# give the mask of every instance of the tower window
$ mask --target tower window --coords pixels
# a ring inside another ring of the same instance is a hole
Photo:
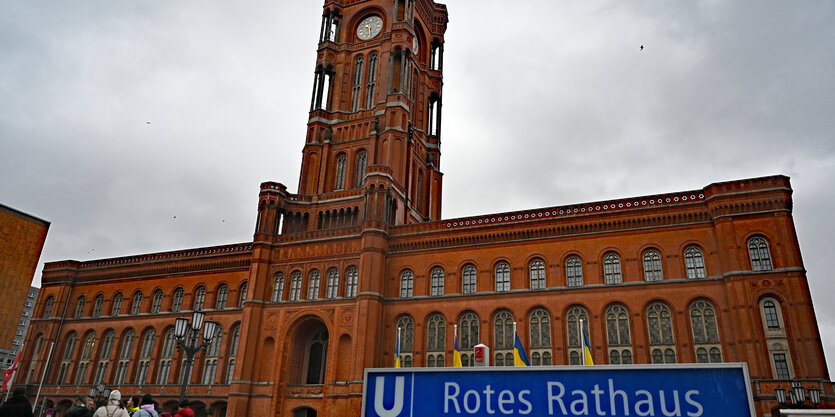
[[[302,279],[302,275],[300,271],[294,271],[291,275],[290,301],[296,301],[300,300]]]
[[[356,170],[355,187],[358,188],[362,186],[365,172],[367,163],[367,154],[365,150],[358,152],[357,156],[356,165]]]
[[[378,56],[377,52],[372,52],[369,56],[367,81],[366,88],[366,109],[370,109],[374,107],[375,103],[375,90],[376,86],[377,70]]]
[[[764,238],[760,236],[756,236],[748,240],[748,246],[751,263],[753,271],[768,271],[772,270],[772,266],[768,244]]]
[[[337,268],[330,268],[327,272],[327,288],[326,297],[330,299],[338,296],[339,280],[339,274]]]
[[[357,56],[355,60],[354,67],[354,71],[352,91],[352,100],[351,111],[354,112],[358,111],[360,107],[360,103],[362,95],[362,79],[364,59],[363,56]]]
[[[318,270],[311,271],[309,276],[308,295],[308,300],[315,300],[319,298],[320,278],[320,274]]]
[[[283,273],[277,273],[274,278],[274,285],[272,297],[272,302],[280,302],[283,298],[283,294],[284,284],[285,278]]]
[[[337,159],[336,173],[336,177],[335,190],[343,190],[345,183],[345,175],[347,159],[344,154],[340,154]]]
[[[346,273],[347,279],[346,286],[345,297],[356,297],[357,293],[358,271],[357,267],[352,266],[347,269]]]

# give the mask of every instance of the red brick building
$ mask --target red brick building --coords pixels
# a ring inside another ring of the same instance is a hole
[[[354,0],[325,2],[298,193],[292,195],[282,183],[262,183],[253,242],[86,262],[64,261],[47,264],[24,364],[26,386],[34,388],[45,368],[49,341],[57,341],[43,393],[62,408],[70,398],[101,381],[126,393],[151,393],[166,407],[178,398],[183,355],[174,349],[173,323],[183,313],[201,309],[222,328],[206,353],[200,354],[190,377],[189,397],[220,415],[342,416],[359,414],[364,368],[392,366],[397,328],[403,328],[401,352],[405,366],[450,366],[456,323],[465,365],[471,363],[470,348],[480,342],[491,345],[494,366],[506,365],[512,348],[513,321],[535,366],[579,364],[580,330],[587,333],[596,363],[748,362],[758,415],[768,414],[776,406],[774,388],[788,387],[791,379],[823,392],[823,402],[832,404],[833,395],[792,217],[791,186],[787,177],[777,176],[706,185],[703,189],[442,221],[440,153],[444,31],[448,21],[446,7],[431,0]]]
[[[20,314],[26,311],[30,311],[35,299],[29,299],[32,281],[43,248],[50,223],[7,206],[0,204],[0,317],[4,318],[0,323],[0,369],[6,369],[15,359],[21,348],[19,344],[22,335],[26,330],[30,317]]]

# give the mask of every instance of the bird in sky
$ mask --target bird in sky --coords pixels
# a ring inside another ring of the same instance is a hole
[[[149,125],[152,123],[150,121],[146,121],[146,124]]]
[[[640,45],[640,50],[642,51],[644,49],[644,45]]]

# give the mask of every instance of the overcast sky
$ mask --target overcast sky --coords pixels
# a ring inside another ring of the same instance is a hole
[[[790,175],[794,192],[794,217],[829,363],[835,360],[835,283],[825,262],[832,257],[835,201],[835,2],[822,0],[558,1],[448,0],[450,20],[445,43],[443,126],[444,218],[449,218],[696,189],[715,182],[778,174]],[[280,181],[296,192],[312,84],[322,1],[201,1],[83,0],[69,2],[0,0],[0,202],[52,222],[40,261],[84,260],[251,241],[260,182]],[[40,265],[33,284],[40,285]]]

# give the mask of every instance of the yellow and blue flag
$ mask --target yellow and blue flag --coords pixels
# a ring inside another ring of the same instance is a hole
[[[400,346],[400,337],[401,329],[399,326],[398,329],[396,341],[395,362],[395,368],[401,368]]]
[[[457,329],[457,324],[454,328],[454,339],[453,362],[453,367],[462,367],[462,363],[461,356],[458,344]]]
[[[583,349],[583,355],[584,365],[594,365],[593,358],[590,349],[590,345],[587,338],[586,334],[582,331],[582,327],[581,329],[583,345],[582,347]]]
[[[527,356],[523,346],[519,337],[515,330],[515,324],[514,326],[514,345],[513,352],[514,362],[514,366],[530,366],[530,362]]]

